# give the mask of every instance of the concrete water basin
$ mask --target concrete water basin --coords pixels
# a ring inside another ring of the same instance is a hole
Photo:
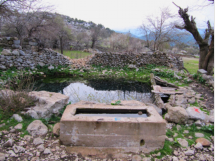
[[[81,105],[76,104],[67,106],[64,112],[60,122],[60,139],[63,145],[74,146],[100,148],[120,148],[124,149],[128,151],[135,151],[139,150],[145,152],[149,152],[163,147],[165,139],[166,122],[163,119],[153,107],[149,106],[122,106],[99,104],[89,104]]]

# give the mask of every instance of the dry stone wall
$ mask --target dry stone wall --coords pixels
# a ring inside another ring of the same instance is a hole
[[[27,67],[34,69],[37,65],[41,66],[48,65],[56,65],[54,66],[62,65],[66,65],[71,64],[70,60],[68,58],[61,54],[49,49],[43,49],[39,52],[37,52],[38,50],[37,42],[35,41],[25,41],[24,44],[24,49],[19,45],[20,41],[15,38],[1,38],[0,41],[0,45],[5,49],[1,52],[0,59],[0,69],[2,70],[6,70],[11,67],[15,67],[18,69],[23,69]]]
[[[0,38],[0,46],[7,49],[21,49],[20,42],[21,41],[17,39],[19,38],[13,37],[2,37],[4,38]]]
[[[141,53],[137,54],[131,53],[122,53],[124,54],[118,53],[114,53],[108,52],[110,53],[96,53],[94,57],[93,56],[89,62],[89,64],[106,66],[117,67],[119,66],[122,67],[132,64],[137,66],[138,67],[149,64],[155,64],[161,66],[167,66],[172,68],[181,69],[183,68],[183,62],[181,58],[171,55],[169,55],[165,53],[156,52],[154,53]]]

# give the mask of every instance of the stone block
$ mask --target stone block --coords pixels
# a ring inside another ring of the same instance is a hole
[[[202,74],[207,74],[207,71],[203,69],[198,69],[197,73]]]
[[[75,104],[73,105],[69,105],[64,112],[60,124],[60,138],[61,142],[65,145],[106,148],[131,148],[136,151],[139,150],[149,152],[163,147],[165,139],[166,122],[157,112],[153,107],[149,106],[132,106],[132,108],[129,106],[114,106],[103,104]],[[110,110],[146,110],[149,117],[127,117],[119,116],[121,117],[99,116],[82,116],[76,115],[77,110],[85,108],[83,109],[93,110],[91,109],[99,110],[103,109]]]

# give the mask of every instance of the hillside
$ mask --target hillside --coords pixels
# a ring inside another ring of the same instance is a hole
[[[135,38],[141,39],[142,40],[146,40],[146,36],[142,34],[139,28],[133,28],[129,29],[125,29],[119,30],[115,30],[115,32],[120,33],[126,34],[130,33],[131,36]],[[194,45],[196,41],[195,40],[192,35],[188,32],[184,30],[183,31],[179,30],[177,30],[178,33],[183,32],[187,33],[187,35],[186,36],[182,36],[184,37],[179,41],[186,44],[188,43]],[[204,36],[205,29],[198,29],[199,32],[202,37]]]
[[[97,25],[97,24],[91,21],[87,22],[86,21],[75,18],[72,18],[68,16],[59,14],[58,15],[62,16],[65,21],[70,25],[72,29],[77,31],[79,32],[88,31]],[[111,28],[105,28],[102,24],[98,24],[100,25],[110,34],[114,32],[116,31],[109,29]]]

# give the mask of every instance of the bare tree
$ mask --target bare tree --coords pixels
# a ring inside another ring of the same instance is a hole
[[[1,0],[0,3],[0,15],[3,16],[7,16],[7,17],[17,11],[21,9],[24,10],[22,9],[26,9],[33,6],[31,4],[39,0]]]
[[[105,33],[105,29],[103,25],[99,24],[97,25],[95,25],[95,26],[91,28],[91,34],[90,35],[92,43],[91,48],[94,48],[96,42],[100,40],[98,39]]]
[[[64,22],[64,20],[60,15],[56,15],[54,18],[52,26],[50,27],[53,27],[49,29],[49,33],[54,37],[59,39],[60,45],[61,54],[63,54],[64,44],[66,40],[70,40],[72,36],[71,31],[71,30],[68,25]]]
[[[140,30],[145,37],[146,39],[146,46],[149,47],[150,47],[150,40],[151,34],[150,36],[151,32],[151,27],[147,24],[143,23],[140,27]]]
[[[90,40],[89,41],[89,37],[87,33],[83,31],[84,32],[81,32],[73,31],[74,36],[74,40],[73,38],[75,48],[80,49],[85,46],[88,46],[85,44],[88,44]]]
[[[173,35],[174,27],[173,23],[170,22],[171,18],[173,17],[171,14],[169,9],[167,8],[162,8],[161,11],[160,16],[156,17],[151,16],[147,16],[146,21],[141,25],[140,29],[146,38],[147,44],[149,47],[149,42],[150,40],[153,41],[153,50],[158,50],[160,46],[164,43],[175,41],[175,39]]]
[[[173,2],[179,9],[178,13],[183,20],[184,24],[182,25],[174,25],[179,29],[184,29],[191,33],[196,41],[199,47],[200,52],[199,65],[199,69],[203,69],[207,70],[208,74],[211,75],[213,74],[214,62],[214,30],[212,29],[209,20],[207,23],[207,28],[205,31],[205,33],[204,38],[201,37],[196,26],[195,18],[192,16],[190,17],[187,12],[188,12],[188,8],[182,9],[182,8],[178,6]],[[209,44],[209,39],[211,35],[210,43],[210,47]]]

